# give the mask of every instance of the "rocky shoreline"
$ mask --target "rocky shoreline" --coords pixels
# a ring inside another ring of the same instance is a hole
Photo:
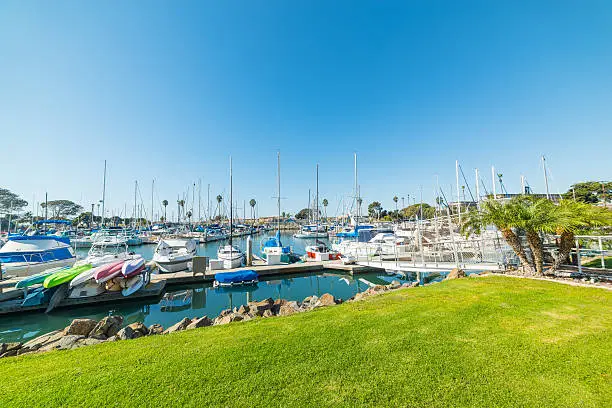
[[[186,317],[177,323],[166,329],[157,323],[147,327],[141,322],[136,322],[123,327],[123,317],[119,315],[110,315],[98,321],[91,319],[75,319],[66,327],[62,330],[57,330],[40,336],[26,342],[0,343],[0,358],[47,352],[54,350],[66,350],[106,342],[134,339],[147,336],[168,334],[174,332],[241,321],[302,313],[318,308],[332,306],[343,303],[343,299],[337,299],[329,293],[325,293],[321,297],[309,296],[301,302],[279,299],[275,301],[271,298],[256,302],[251,302],[238,308],[223,310],[216,318],[212,319],[206,316],[192,319]],[[359,301],[368,297],[395,290],[418,286],[418,282],[400,284],[397,280],[387,285],[378,285],[371,287],[347,300],[347,302]]]

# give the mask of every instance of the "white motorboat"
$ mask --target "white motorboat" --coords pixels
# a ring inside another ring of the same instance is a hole
[[[156,248],[154,253],[153,260],[158,266],[161,272],[170,273],[186,270],[188,267],[188,263],[191,262],[196,254],[196,250],[197,244],[195,239],[182,239],[178,238],[176,239],[161,239]]]
[[[88,263],[95,267],[105,264],[122,260],[127,260],[141,256],[128,252],[127,240],[123,237],[108,234],[103,232],[92,234],[92,244],[87,256],[84,260],[78,262],[81,263]]]
[[[222,260],[226,263],[229,264],[229,268],[233,268],[240,267],[244,261],[245,255],[242,250],[235,246],[231,245],[224,245],[219,247],[217,254],[218,259]]]
[[[72,266],[76,261],[76,256],[67,237],[61,237],[50,235],[35,235],[29,236],[24,235],[20,236],[9,236],[7,243],[0,248],[0,263],[2,267],[3,274],[18,276],[27,276],[37,274],[51,268],[68,266]]]

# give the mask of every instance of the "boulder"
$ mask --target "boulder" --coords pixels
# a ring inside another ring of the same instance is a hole
[[[64,335],[79,335],[88,336],[89,334],[96,326],[98,322],[92,319],[74,319],[64,330]]]
[[[185,328],[187,329],[191,329],[210,326],[213,324],[213,321],[209,318],[206,316],[202,316],[204,317],[193,319],[190,324]]]
[[[411,287],[411,283],[407,282],[406,282],[402,284],[401,287],[402,288],[407,288]]]
[[[410,287],[415,288],[413,287],[418,287],[420,285],[418,281],[415,281],[410,283]]]
[[[22,347],[23,352],[37,351],[44,346],[54,343],[64,336],[63,330],[57,330],[40,336],[25,343]]]
[[[299,312],[300,308],[298,303],[295,301],[287,301],[281,305],[277,314],[278,315],[284,316],[293,314]]]
[[[274,300],[271,298],[269,298],[264,300],[256,302],[251,302],[248,304],[249,310],[252,313],[261,317],[266,310],[271,310],[273,305],[274,305]]]
[[[10,352],[15,351],[15,354],[12,355],[16,355],[18,350],[22,347],[22,343],[18,342],[13,342],[11,343],[1,343],[0,346],[0,355],[3,355]]]
[[[247,305],[241,305],[237,310],[236,312],[243,315],[249,312],[250,311],[250,307]]]
[[[1,354],[0,353],[0,358],[16,356],[17,355],[19,350],[16,349],[14,350],[7,351]]]
[[[221,317],[229,315],[233,313],[234,312],[230,309],[224,309],[226,310],[222,310],[218,316]]]
[[[187,318],[184,318],[180,321],[167,329],[163,332],[165,334],[185,330],[186,327],[192,322],[191,319],[186,317]]]
[[[328,293],[324,293],[319,299],[319,302],[321,306],[332,306],[336,304],[337,302],[334,296]]]
[[[149,334],[149,331],[147,327],[141,322],[135,322],[125,327],[130,327],[134,332],[134,337],[132,338],[137,338],[145,336]]]
[[[135,336],[135,331],[129,326],[125,326],[117,333],[115,337],[119,340],[126,340],[133,339]]]
[[[266,318],[269,317],[273,317],[274,315],[270,309],[263,311],[262,317]]]
[[[447,280],[454,279],[464,278],[466,275],[464,270],[456,268],[455,268],[453,269],[452,269],[446,278]]]
[[[80,339],[74,344],[73,348],[98,344],[103,342],[103,340],[101,340],[93,338],[82,338],[84,339]]]
[[[63,350],[72,348],[78,341],[85,338],[85,336],[79,335],[65,335],[58,340],[51,342],[46,343],[44,346],[38,349],[38,352],[44,352],[54,350]]]
[[[244,316],[236,313],[237,314],[233,313],[231,314],[217,317],[214,321],[213,325],[221,325],[230,323],[236,321],[240,321],[244,320]]]
[[[395,280],[394,280],[388,285],[389,289],[397,289],[401,287],[401,283],[399,281]]]
[[[375,285],[368,289],[368,291],[375,293],[383,292],[388,290],[388,288],[384,285]]]
[[[353,299],[354,301],[358,301],[362,300],[370,295],[370,293],[366,291],[362,292],[360,292],[356,293]]]
[[[151,335],[156,335],[161,334],[164,332],[164,328],[161,325],[157,324],[152,324],[152,325],[148,327],[148,334]]]
[[[121,327],[123,323],[123,317],[119,315],[110,315],[112,316],[107,316],[100,320],[94,328],[90,331],[89,337],[91,337],[103,340],[107,338],[111,337],[117,334]]]
[[[307,310],[317,307],[321,305],[317,296],[313,295],[313,296],[306,297],[302,302],[301,307],[302,309]]]

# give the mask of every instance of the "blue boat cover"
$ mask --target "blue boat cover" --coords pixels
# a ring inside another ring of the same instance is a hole
[[[49,219],[51,220],[39,220],[34,222],[34,224],[61,224],[68,225],[72,224],[72,222],[67,220],[55,220]]]
[[[230,272],[224,272],[215,274],[215,279],[220,283],[224,283],[228,284],[233,283],[238,283],[252,281],[258,279],[258,274],[253,270],[240,270],[242,271]]]
[[[8,252],[0,253],[0,263],[18,263],[22,262],[39,263],[44,263],[56,260],[64,260],[74,258],[74,255],[71,254],[68,248],[55,248],[50,250],[26,252]]]
[[[8,240],[15,241],[40,240],[53,240],[64,243],[70,246],[70,240],[68,236],[43,235],[34,235],[30,236],[22,235],[15,236],[9,236]]]

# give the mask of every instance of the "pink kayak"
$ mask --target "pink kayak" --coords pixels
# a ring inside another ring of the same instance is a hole
[[[121,274],[123,263],[124,265],[125,261],[118,261],[97,267],[100,268],[93,276],[97,283],[102,283],[107,281]]]
[[[121,272],[122,275],[127,278],[135,275],[139,273],[144,269],[145,263],[144,258],[141,257],[134,259],[125,262],[122,267]]]

